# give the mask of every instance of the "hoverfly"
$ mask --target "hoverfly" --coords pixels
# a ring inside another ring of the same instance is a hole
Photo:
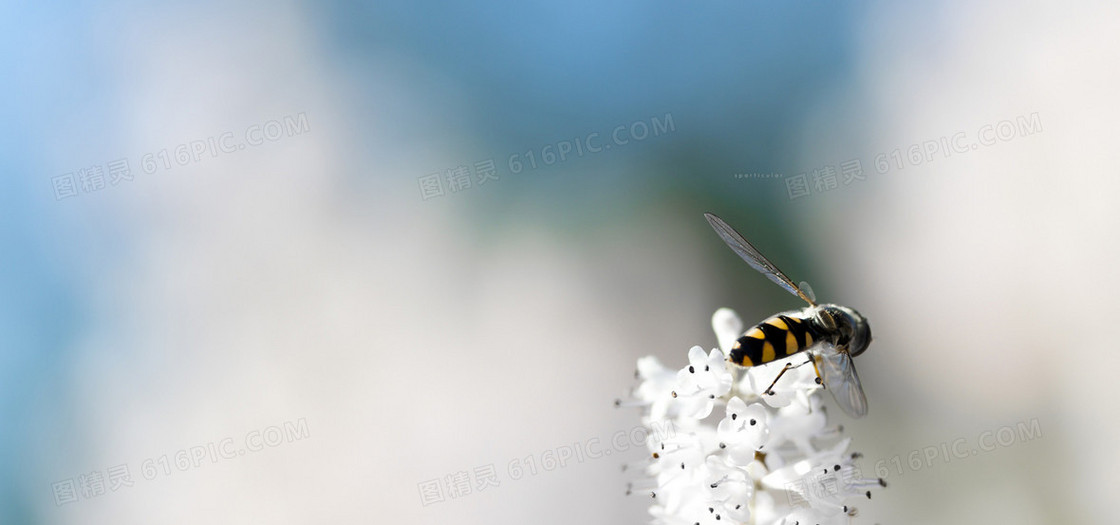
[[[737,340],[728,356],[728,361],[743,367],[758,366],[805,350],[810,356],[809,360],[798,365],[787,364],[764,392],[773,395],[772,388],[787,370],[812,363],[817,375],[817,382],[830,390],[840,407],[851,416],[857,418],[867,414],[867,401],[851,357],[865,352],[872,339],[868,321],[853,308],[832,304],[817,304],[808,284],[797,285],[737,232],[720,218],[710,213],[705,213],[706,219],[729,247],[752,267],[780,286],[808,303],[808,308],[775,314],[749,329]]]

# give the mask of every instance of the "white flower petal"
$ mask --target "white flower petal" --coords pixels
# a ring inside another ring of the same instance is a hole
[[[703,367],[706,363],[708,356],[701,346],[694,346],[689,349],[688,358],[690,365],[699,367]]]
[[[648,379],[670,371],[655,356],[647,356],[638,359],[637,364],[637,370],[640,379]]]
[[[734,343],[744,332],[744,326],[741,319],[734,310],[725,307],[719,309],[713,314],[712,321],[712,327],[717,337],[720,348],[724,354],[729,354]]]

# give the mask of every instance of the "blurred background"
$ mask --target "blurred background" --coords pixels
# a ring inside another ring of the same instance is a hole
[[[650,353],[676,369],[692,345],[716,347],[709,320],[717,307],[733,307],[750,323],[799,304],[733,255],[701,218],[706,210],[722,215],[795,279],[811,282],[819,299],[853,306],[870,318],[876,341],[857,361],[870,402],[870,416],[855,422],[832,410],[863,455],[862,469],[886,478],[891,486],[860,506],[859,523],[1107,522],[1115,518],[1118,354],[1108,307],[1120,288],[1117,147],[1120,5],[946,1],[919,4],[790,2],[438,3],[269,2],[5,4],[0,8],[0,135],[0,523],[174,523],[644,523],[648,498],[624,493],[634,474],[619,467],[644,455],[622,438],[638,423],[638,412],[611,406],[633,383],[634,360]],[[613,454],[552,461],[593,442]]]

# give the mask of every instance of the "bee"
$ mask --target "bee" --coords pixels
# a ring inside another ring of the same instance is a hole
[[[773,315],[745,331],[734,344],[728,356],[730,362],[743,367],[758,366],[802,352],[809,354],[808,361],[795,365],[788,363],[764,392],[773,396],[773,387],[788,370],[812,363],[817,375],[816,382],[831,391],[839,406],[852,417],[862,417],[868,412],[867,400],[851,358],[865,352],[872,339],[869,325],[866,319],[854,309],[836,304],[817,304],[811,290],[805,282],[798,286],[721,218],[706,212],[705,218],[729,247],[752,267],[789,292],[807,302],[809,306],[801,310],[793,310]]]

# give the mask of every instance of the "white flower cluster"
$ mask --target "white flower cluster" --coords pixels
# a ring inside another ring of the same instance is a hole
[[[667,369],[653,356],[639,359],[636,374],[640,382],[627,400],[620,400],[617,405],[642,407],[642,423],[649,431],[649,458],[641,464],[648,478],[631,484],[631,492],[643,492],[653,497],[650,509],[654,523],[675,525],[710,524],[847,524],[857,511],[844,503],[853,498],[870,498],[872,488],[886,485],[880,479],[862,479],[853,461],[860,455],[846,453],[851,438],[841,437],[842,427],[828,426],[813,366],[792,367],[770,393],[762,393],[786,363],[803,364],[807,356],[799,353],[771,364],[744,369],[728,364],[724,357],[744,329],[742,322],[732,310],[724,308],[714,314],[712,322],[721,348],[707,353],[699,346],[690,349],[688,366],[678,371]]]

